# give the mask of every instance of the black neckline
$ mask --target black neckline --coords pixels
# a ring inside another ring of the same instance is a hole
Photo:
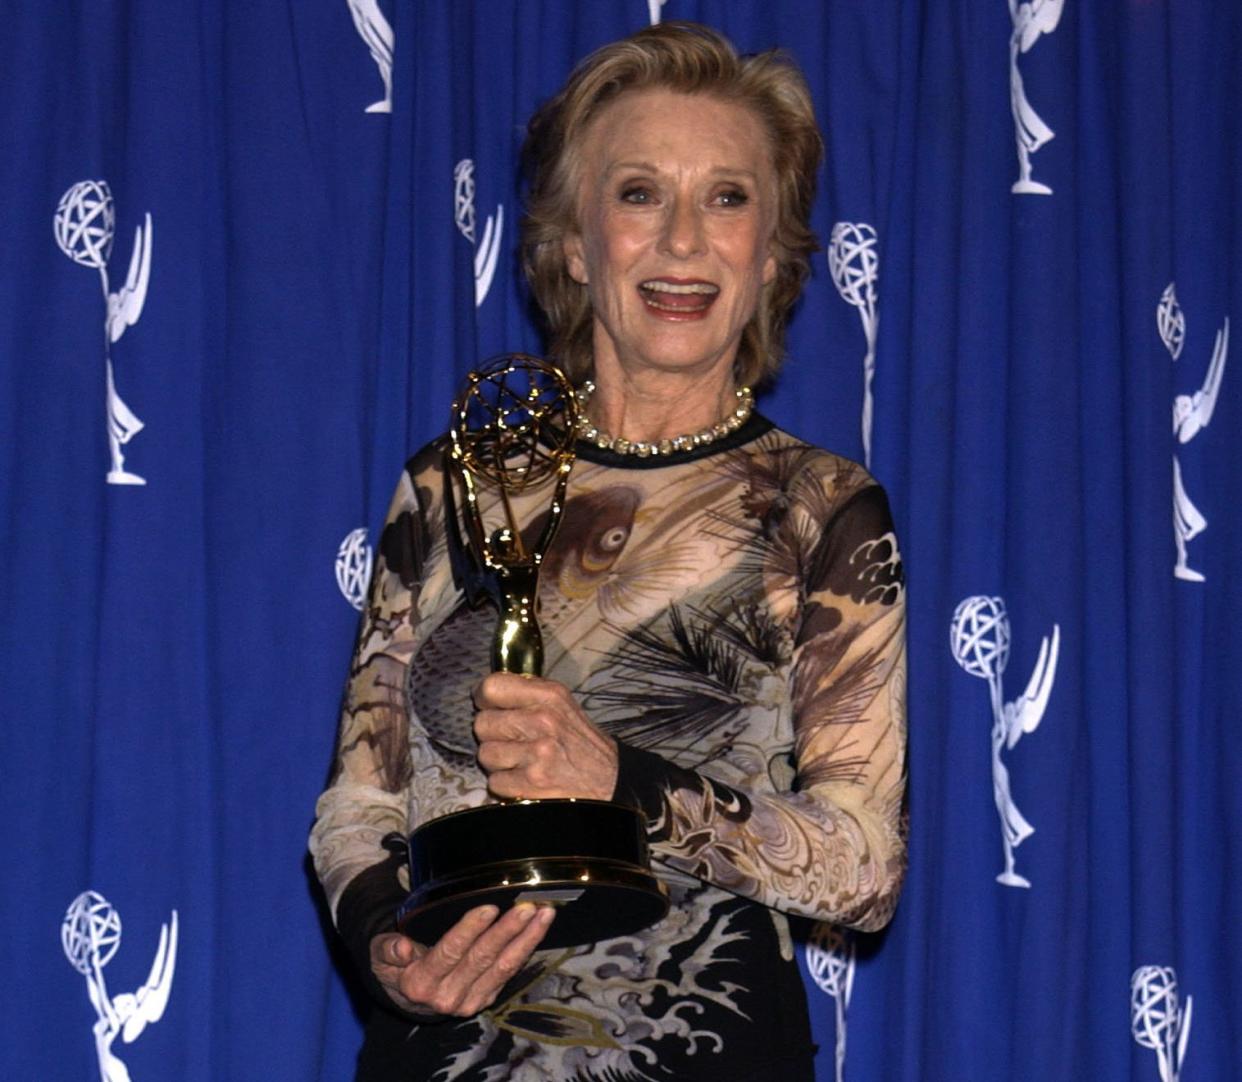
[[[575,443],[575,454],[578,459],[605,466],[626,469],[656,469],[692,462],[728,450],[732,450],[765,434],[775,427],[773,422],[757,412],[753,412],[738,429],[726,436],[699,447],[686,450],[644,457],[600,448],[593,443],[579,439]]]

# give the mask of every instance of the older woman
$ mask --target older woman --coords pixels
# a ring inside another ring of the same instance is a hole
[[[784,433],[753,411],[752,387],[775,372],[785,323],[815,248],[808,221],[821,146],[804,80],[779,54],[740,58],[723,38],[701,27],[665,23],[598,51],[532,120],[526,147],[532,179],[524,244],[527,273],[550,324],[551,354],[583,389],[586,415],[562,526],[543,563],[540,598],[546,677],[487,674],[493,616],[468,609],[453,581],[445,536],[441,446],[428,447],[407,465],[390,512],[345,704],[335,776],[320,803],[310,846],[339,928],[387,1009],[374,1012],[360,1062],[360,1079],[810,1079],[813,1049],[787,914],[873,931],[890,920],[904,872],[904,593],[900,561],[885,496],[862,468]],[[401,841],[414,824],[487,799],[501,796],[614,798],[642,809],[655,865],[673,898],[669,916],[643,932],[558,953],[536,949],[554,916],[550,908],[474,909],[436,943],[418,944],[393,931],[393,913],[405,894]],[[546,508],[546,498],[516,499],[515,514],[528,523]]]

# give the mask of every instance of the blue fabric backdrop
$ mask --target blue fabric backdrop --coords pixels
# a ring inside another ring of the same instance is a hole
[[[1242,668],[1231,621],[1241,609],[1242,373],[1229,351],[1229,320],[1242,314],[1241,8],[1232,0],[765,1],[542,0],[46,3],[11,1],[0,6],[0,202],[6,223],[0,251],[0,566],[4,887],[0,902],[0,1066],[5,1079],[89,1079],[119,1060],[134,1081],[348,1078],[360,1030],[303,850],[314,800],[325,778],[368,552],[404,458],[445,425],[449,399],[473,361],[503,350],[540,348],[515,260],[516,156],[525,119],[589,50],[660,17],[707,21],[747,50],[784,45],[805,68],[831,149],[814,218],[824,244],[792,329],[789,366],[760,407],[790,431],[870,464],[891,495],[910,573],[911,868],[895,924],[877,938],[818,932],[803,949],[824,1080],[1237,1079],[1238,1070]]]

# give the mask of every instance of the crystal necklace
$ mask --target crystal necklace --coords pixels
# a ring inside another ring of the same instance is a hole
[[[750,387],[742,387],[734,391],[737,402],[735,409],[719,422],[698,432],[655,441],[629,441],[622,437],[615,437],[599,429],[586,417],[586,407],[595,389],[594,381],[586,380],[576,392],[579,410],[576,428],[576,437],[601,449],[620,454],[649,457],[702,448],[736,431],[749,418],[754,408],[754,396]]]

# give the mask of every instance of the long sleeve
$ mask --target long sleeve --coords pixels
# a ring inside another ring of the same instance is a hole
[[[794,739],[794,775],[786,791],[729,784],[715,777],[711,763],[698,770],[683,769],[660,755],[622,741],[616,797],[636,803],[646,812],[654,857],[666,865],[779,910],[873,931],[890,920],[904,875],[906,853],[903,802],[905,786],[905,650],[904,579],[887,502],[880,487],[865,482],[823,521],[791,514],[782,526],[785,547],[798,571],[799,608],[788,680]]]
[[[409,724],[404,685],[408,659],[418,640],[420,580],[430,547],[430,535],[422,498],[416,486],[417,469],[412,462],[398,484],[379,544],[370,592],[352,661],[341,714],[335,764],[330,783],[318,801],[309,847],[339,931],[364,975],[370,971],[366,957],[371,937],[392,928],[395,911],[406,894],[404,859],[410,784]]]

